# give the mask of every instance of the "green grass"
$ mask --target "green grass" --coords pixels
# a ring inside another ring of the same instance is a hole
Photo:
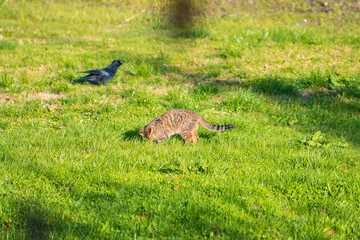
[[[4,1],[0,10],[0,239],[248,239],[358,239],[360,235],[360,179],[359,175],[360,137],[360,31],[358,5],[345,1],[311,2],[305,1],[219,1],[220,8],[200,27],[182,32],[172,31],[153,10],[162,2],[124,1]],[[200,127],[198,144],[184,145],[184,140],[176,135],[163,144],[147,143],[136,133],[154,118],[170,108],[185,108],[196,112],[213,124],[235,124],[237,128],[217,134]],[[107,66],[115,59],[126,60],[112,81],[106,86],[73,84],[72,80],[84,75],[77,72]],[[137,15],[144,8],[144,13]]]

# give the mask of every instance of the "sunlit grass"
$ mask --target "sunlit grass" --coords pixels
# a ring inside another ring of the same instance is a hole
[[[203,28],[177,34],[169,30],[151,10],[150,5],[134,1],[63,2],[59,1],[7,1],[1,6],[0,75],[0,208],[1,239],[102,239],[157,238],[280,239],[284,238],[315,239],[355,239],[360,236],[359,201],[359,116],[360,76],[358,16],[345,5],[340,12],[339,3],[330,1],[331,12],[322,6],[283,1],[286,7],[281,11],[271,2],[237,3],[230,2],[204,24]],[[236,124],[235,129],[218,134],[199,127],[199,143],[185,146],[182,138],[175,136],[162,144],[145,142],[136,132],[169,108],[185,108],[196,112],[213,124]],[[83,85],[71,83],[85,70],[107,67],[115,59],[126,60],[108,86]]]

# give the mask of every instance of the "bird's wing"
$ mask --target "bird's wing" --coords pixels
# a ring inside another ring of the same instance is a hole
[[[91,70],[80,72],[83,73],[89,73],[91,75],[96,75],[105,76],[109,76],[110,74],[106,71],[102,69],[98,70]]]
[[[116,72],[118,68],[119,67],[113,67],[112,65],[110,66],[106,67],[108,68],[102,69],[107,72],[111,75],[113,74],[113,76]]]
[[[100,78],[98,76],[94,75],[90,75],[74,80],[75,81],[92,81],[97,82]]]

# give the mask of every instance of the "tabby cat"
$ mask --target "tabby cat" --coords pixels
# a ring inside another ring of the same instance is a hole
[[[206,128],[210,130],[219,131],[224,131],[236,127],[232,124],[228,125],[213,125],[205,121],[201,116],[194,112],[188,110],[178,109],[172,109],[167,111],[162,115],[157,117],[151,122],[139,131],[139,133],[143,138],[145,140],[151,141],[155,140],[160,143],[168,139],[171,135],[179,134],[185,141],[185,143],[190,143],[192,140],[195,144],[198,140],[198,136],[197,131],[199,124]]]

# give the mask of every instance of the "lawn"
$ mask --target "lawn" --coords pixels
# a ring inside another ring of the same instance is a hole
[[[32,1],[7,0],[0,3],[0,69],[0,239],[290,239],[360,239],[360,233],[360,15],[360,3],[356,1],[293,1],[289,0],[279,1],[217,1],[215,6],[210,4],[206,18],[192,29],[180,30],[166,25],[163,1],[113,0],[81,1],[36,0]],[[235,124],[237,128],[218,133],[199,127],[199,143],[186,145],[181,137],[175,135],[163,144],[145,142],[137,132],[157,116],[172,108],[188,109],[196,112],[213,125]],[[107,85],[76,84],[71,81],[84,75],[81,71],[107,67],[115,58],[126,61]]]

